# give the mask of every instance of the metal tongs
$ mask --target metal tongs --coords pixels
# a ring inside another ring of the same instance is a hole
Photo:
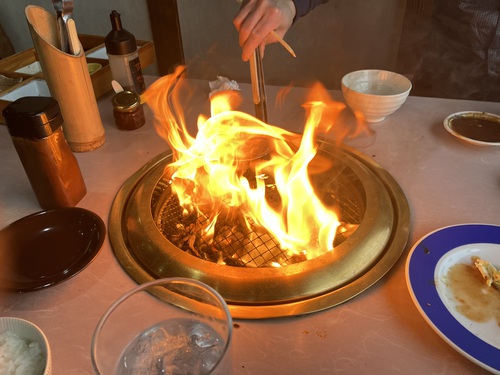
[[[257,47],[254,52],[252,57],[250,60],[250,72],[251,78],[253,99],[255,106],[256,117],[264,123],[268,123],[266,100],[266,96],[265,83],[263,69],[262,58],[259,47]]]
[[[68,32],[67,25],[67,21],[72,18],[73,8],[73,0],[52,0],[52,3],[56,12],[57,20],[57,31],[58,41],[60,50],[66,53],[70,53]]]

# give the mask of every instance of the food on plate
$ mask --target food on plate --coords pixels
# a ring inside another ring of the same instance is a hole
[[[474,256],[471,258],[475,266],[480,272],[488,286],[495,286],[500,292],[500,271],[495,268],[491,263],[480,258],[476,256]]]
[[[500,328],[500,294],[498,289],[490,287],[485,283],[482,275],[476,268],[473,261],[469,263],[457,263],[450,267],[446,276],[446,286],[453,296],[455,303],[455,310],[459,313],[472,321],[479,323],[485,323],[492,320],[497,322]]]

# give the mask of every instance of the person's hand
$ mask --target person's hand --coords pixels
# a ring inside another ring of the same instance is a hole
[[[270,44],[278,40],[270,33],[274,30],[282,38],[291,26],[296,13],[295,5],[292,0],[244,0],[238,13],[233,20],[235,26],[239,33],[239,43],[242,48],[242,60],[248,61],[256,48],[260,46],[262,53],[266,44]]]

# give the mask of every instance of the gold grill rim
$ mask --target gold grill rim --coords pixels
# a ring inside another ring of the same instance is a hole
[[[391,175],[377,163],[357,150],[347,146],[335,144],[323,141],[321,146],[329,149],[342,150],[363,164],[381,181],[389,196],[394,218],[391,232],[380,257],[370,265],[368,269],[353,280],[327,291],[276,302],[270,301],[262,301],[243,303],[226,299],[233,317],[243,319],[261,319],[300,315],[316,312],[338,305],[360,294],[381,279],[395,264],[405,249],[410,233],[410,215],[409,206],[403,191]],[[129,252],[129,244],[125,241],[126,237],[123,214],[131,195],[144,178],[153,171],[162,169],[171,157],[171,153],[167,150],[151,160],[126,180],[116,196],[111,209],[108,221],[108,232],[113,251],[119,262],[130,277],[140,284],[154,279]],[[207,282],[200,273],[190,267],[189,276]],[[172,274],[167,276],[178,276],[178,274]],[[216,289],[218,285],[210,285]]]

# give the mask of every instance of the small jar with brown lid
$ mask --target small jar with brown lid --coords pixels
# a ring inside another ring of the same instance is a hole
[[[6,106],[2,113],[5,120],[14,145],[40,205],[44,209],[51,209],[63,207],[73,207],[84,197],[87,191],[77,160],[66,141],[62,128],[63,120],[58,103],[53,97],[23,97]]]
[[[142,127],[145,123],[145,119],[144,110],[142,105],[140,96],[136,93],[131,91],[122,91],[117,93],[116,93],[112,99],[114,120],[118,129],[127,130],[133,130]]]

